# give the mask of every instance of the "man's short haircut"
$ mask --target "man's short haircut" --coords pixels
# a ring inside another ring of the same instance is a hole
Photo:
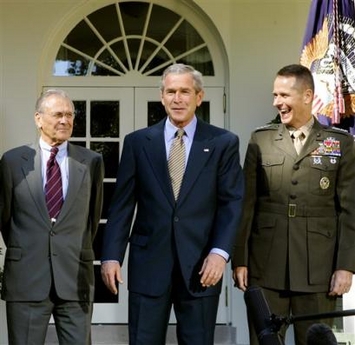
[[[60,89],[50,89],[43,91],[43,92],[40,96],[36,102],[35,109],[35,111],[39,113],[43,113],[44,109],[44,105],[47,99],[48,98],[54,95],[61,97],[65,99],[69,100],[70,103],[74,112],[75,109],[74,104],[68,94],[64,91]]]
[[[160,90],[163,91],[165,86],[165,78],[166,78],[168,74],[183,74],[187,73],[191,75],[193,79],[194,84],[194,88],[196,92],[197,93],[203,90],[203,78],[201,72],[197,71],[194,67],[180,63],[179,63],[168,66],[164,71],[161,79],[161,83]]]
[[[277,76],[290,77],[295,77],[297,83],[302,83],[307,89],[311,89],[313,93],[315,88],[314,84],[314,80],[311,71],[306,67],[302,65],[298,64],[292,64],[282,68],[277,72]]]

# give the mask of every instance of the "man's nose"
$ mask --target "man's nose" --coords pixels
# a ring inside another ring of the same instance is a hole
[[[68,122],[69,122],[69,118],[65,115],[63,115],[62,117],[61,115],[60,122],[60,123],[64,123],[64,124]]]
[[[177,91],[176,91],[174,95],[174,100],[175,102],[179,102],[181,99],[181,92]]]
[[[280,104],[281,103],[281,99],[280,96],[274,96],[273,101],[273,106],[276,106]]]

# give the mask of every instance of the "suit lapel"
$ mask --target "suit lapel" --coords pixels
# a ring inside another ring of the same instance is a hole
[[[277,132],[273,132],[275,133],[274,142],[275,146],[280,150],[291,156],[295,159],[297,159],[297,153],[288,130],[287,129],[284,125],[280,125]]]
[[[86,158],[82,154],[79,154],[76,145],[68,143],[68,165],[69,177],[67,194],[60,213],[58,217],[58,221],[65,216],[65,215],[71,208],[74,201],[77,200],[77,196],[80,191],[84,177],[87,172]]]
[[[32,150],[23,153],[22,157],[21,168],[27,181],[30,192],[39,212],[46,222],[50,221],[45,198],[45,194],[43,188],[41,153],[39,146],[36,148],[32,147]],[[75,145],[68,143],[68,162],[69,178],[68,189],[65,201],[64,201],[62,209],[58,217],[58,222],[70,209],[72,204],[76,199],[81,187],[84,176],[86,174],[87,168],[85,164],[86,158],[79,154]]]
[[[171,185],[167,162],[167,155],[165,145],[164,133],[165,119],[156,125],[149,128],[146,137],[147,142],[146,145],[143,145],[148,161],[161,189],[171,204],[174,205],[175,202]]]
[[[194,184],[201,171],[212,154],[215,148],[214,144],[213,137],[210,133],[209,128],[206,124],[199,120],[198,120],[196,129],[188,160],[187,166],[185,172],[181,188],[178,203],[181,204],[184,200],[187,195]]]
[[[299,158],[299,159],[303,159],[303,158],[311,153],[319,147],[319,142],[323,141],[325,138],[324,131],[323,133],[323,128],[318,121],[315,120],[314,124],[308,138],[307,139],[300,153]]]
[[[42,170],[41,155],[41,151],[38,144],[37,146],[31,146],[29,151],[23,152],[22,157],[21,168],[27,181],[28,187],[33,200],[39,213],[47,223],[49,220],[49,215],[48,215],[43,186]]]
[[[292,156],[297,161],[301,160],[312,152],[319,147],[319,143],[325,139],[322,126],[315,118],[315,121],[311,131],[299,155],[297,155],[294,145],[287,129],[284,125],[280,125],[277,133],[274,139],[275,144],[279,149],[287,154]]]

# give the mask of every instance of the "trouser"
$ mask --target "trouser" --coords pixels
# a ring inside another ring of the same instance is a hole
[[[49,297],[43,301],[35,302],[6,302],[9,345],[40,345],[45,343],[46,336],[48,325],[51,315],[53,315],[58,339],[60,345],[87,345],[91,344],[91,328],[92,306],[92,302],[68,301],[62,300],[56,296],[56,292],[52,291]]]
[[[179,345],[214,345],[214,332],[217,314],[219,295],[215,295],[206,297],[194,297],[189,294],[179,270],[175,270],[171,286],[162,296],[155,297],[129,292],[129,345],[166,345],[166,335],[171,309],[173,305],[177,322],[177,337]]]
[[[282,291],[262,288],[266,300],[272,314],[286,317],[291,315],[296,316],[302,315],[324,313],[334,311],[336,307],[336,298],[328,296],[328,293],[324,292],[320,293],[298,293],[287,291]],[[332,319],[315,319],[311,320],[293,322],[294,329],[295,345],[306,345],[306,333],[308,329],[312,324],[321,322],[332,326]],[[248,316],[249,331],[250,337],[250,345],[260,345],[250,317]],[[287,325],[285,324],[281,326],[279,333],[284,342],[286,334]]]

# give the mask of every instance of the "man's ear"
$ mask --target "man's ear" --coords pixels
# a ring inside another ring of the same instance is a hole
[[[305,89],[304,96],[304,102],[305,104],[309,104],[313,102],[314,94],[312,90],[311,89],[307,89],[306,91]]]
[[[198,92],[197,97],[197,102],[196,102],[198,107],[201,105],[204,97],[204,91],[202,90]]]
[[[42,126],[41,123],[40,119],[41,117],[41,116],[37,111],[34,115],[36,125],[39,130]]]

